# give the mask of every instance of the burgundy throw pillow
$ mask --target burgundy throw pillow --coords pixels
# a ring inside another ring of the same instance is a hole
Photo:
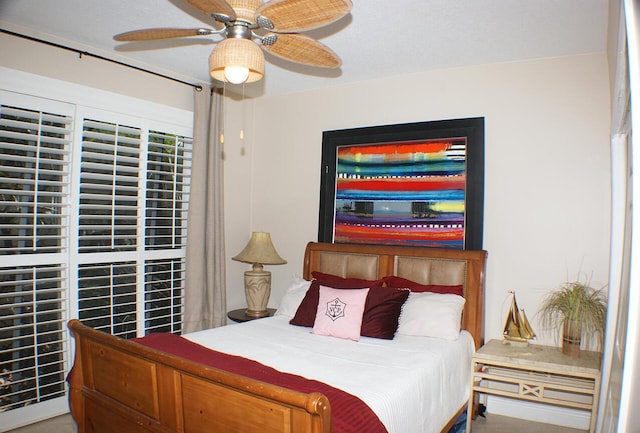
[[[372,285],[379,286],[383,285],[383,279],[377,280],[371,280],[355,278],[349,278],[341,277],[336,275],[323,273],[318,271],[313,271],[312,274],[313,279],[318,280],[323,285],[335,288],[364,288]]]
[[[398,322],[402,307],[411,292],[405,288],[399,289],[379,286],[375,286],[370,289],[365,306],[361,331],[362,336],[384,339],[393,339],[398,327]]]
[[[382,286],[382,280],[373,281],[358,279],[349,279],[331,275],[313,272],[314,278],[308,291],[290,323],[294,325],[310,327],[314,326],[319,297],[320,285],[337,289],[353,289],[370,288],[365,305],[360,335],[364,336],[385,339],[393,339],[398,326],[398,320],[402,306],[408,297],[410,292],[404,288],[398,289]]]
[[[386,286],[394,288],[408,288],[413,292],[429,292],[443,294],[453,294],[461,296],[464,296],[463,285],[428,285],[422,284],[397,276],[388,276],[383,279]]]
[[[314,278],[305,296],[299,306],[294,316],[290,321],[291,324],[300,326],[313,327],[317,310],[319,295],[319,286],[321,285],[332,288],[341,289],[354,289],[369,288],[382,285],[382,281],[375,281],[351,278],[343,278],[338,276],[320,273],[321,272],[313,272],[312,275]]]

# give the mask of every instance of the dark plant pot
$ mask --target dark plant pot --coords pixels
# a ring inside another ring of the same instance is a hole
[[[581,335],[581,326],[580,322],[573,320],[565,320],[563,326],[562,351],[563,354],[576,357],[580,355]]]

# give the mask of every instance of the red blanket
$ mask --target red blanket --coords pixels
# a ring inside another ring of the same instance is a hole
[[[140,344],[168,353],[192,360],[196,362],[275,385],[305,393],[319,392],[325,395],[329,400],[331,408],[334,433],[387,433],[386,429],[372,410],[357,397],[318,381],[291,374],[281,372],[252,360],[215,351],[202,346],[175,335],[158,333],[132,340]]]

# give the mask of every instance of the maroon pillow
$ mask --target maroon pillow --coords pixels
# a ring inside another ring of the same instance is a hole
[[[376,281],[352,278],[343,278],[338,276],[316,272],[312,272],[313,280],[307,292],[290,323],[296,325],[310,327],[314,325],[318,305],[319,295],[319,286],[322,285],[329,287],[338,289],[361,288],[370,288],[373,286],[382,286],[382,280]]]
[[[411,292],[405,288],[398,289],[394,288],[379,286],[375,286],[370,288],[365,305],[361,330],[361,335],[364,336],[385,339],[393,339],[398,327],[398,321],[402,307]]]
[[[382,280],[374,281],[341,277],[314,272],[314,279],[304,298],[290,323],[299,326],[313,327],[318,306],[320,285],[340,289],[349,289],[370,288],[365,307],[361,329],[362,336],[386,339],[393,339],[398,325],[398,319],[401,309],[409,294],[409,290],[386,287],[382,287]]]
[[[408,288],[413,292],[429,292],[443,294],[455,294],[460,296],[464,296],[463,285],[425,285],[397,276],[388,276],[383,279],[386,286],[394,288]]]
[[[323,273],[318,271],[313,271],[312,274],[313,279],[319,280],[322,285],[333,287],[333,284],[337,286],[333,288],[367,288],[373,285],[382,287],[384,279],[376,280],[371,280],[355,278],[349,278],[341,277],[336,275]]]

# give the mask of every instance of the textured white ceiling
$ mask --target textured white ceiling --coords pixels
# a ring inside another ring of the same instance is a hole
[[[608,0],[353,0],[354,6],[350,14],[332,25],[307,33],[327,45],[341,57],[344,66],[339,70],[316,69],[284,61],[267,54],[267,69],[263,80],[246,86],[246,95],[275,95],[433,69],[606,51],[606,41]],[[114,34],[137,29],[156,27],[211,27],[213,20],[180,0],[0,0],[0,28],[63,44],[171,75],[192,82],[209,82],[207,61],[215,40],[207,37],[123,44],[111,39]]]

